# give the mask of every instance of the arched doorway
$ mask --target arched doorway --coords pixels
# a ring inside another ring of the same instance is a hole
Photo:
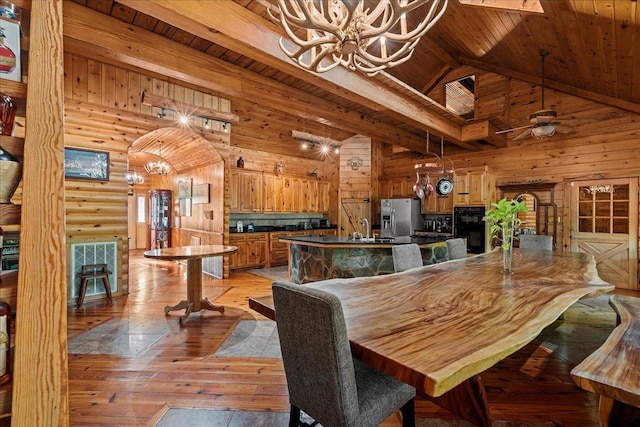
[[[129,245],[130,249],[149,249],[149,190],[158,189],[169,190],[173,193],[170,226],[172,234],[176,234],[181,224],[181,215],[186,213],[179,210],[180,204],[185,202],[178,197],[178,185],[181,180],[194,180],[194,176],[189,176],[193,171],[197,171],[200,182],[192,182],[196,185],[208,184],[211,188],[224,189],[224,173],[220,173],[224,160],[211,142],[199,134],[183,128],[169,127],[155,130],[142,136],[132,143],[128,153],[128,161],[129,171],[136,172],[144,178],[144,183],[140,184],[130,185],[128,203]],[[223,215],[219,214],[207,221],[196,224],[205,234],[216,230],[222,230],[224,223]],[[170,172],[166,175],[151,175],[144,169],[147,163],[160,160],[169,165]],[[221,191],[221,199],[215,201],[216,210],[223,211],[224,197]],[[209,212],[214,209],[201,209]]]

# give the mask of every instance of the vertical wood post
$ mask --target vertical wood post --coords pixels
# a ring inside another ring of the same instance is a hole
[[[68,426],[67,292],[64,195],[63,62],[63,39],[62,0],[34,0],[31,4],[31,24],[24,160],[23,200],[21,224],[21,239],[15,349],[14,383],[12,406],[12,426],[37,427]]]

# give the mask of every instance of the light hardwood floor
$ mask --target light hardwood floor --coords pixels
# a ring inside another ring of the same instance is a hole
[[[230,279],[223,280],[204,276],[203,295],[226,307],[224,315],[206,311],[192,314],[182,327],[178,323],[179,311],[164,317],[163,307],[185,299],[186,266],[174,262],[146,260],[137,251],[130,257],[130,295],[116,297],[112,306],[103,301],[87,301],[80,310],[70,305],[68,314],[70,426],[116,426],[153,425],[170,408],[194,408],[228,410],[286,412],[289,408],[284,374],[280,358],[216,356],[215,352],[228,337],[241,320],[266,320],[248,308],[247,297],[269,294],[271,280],[246,272],[232,272]],[[574,384],[569,375],[571,368],[602,343],[615,324],[615,315],[606,302],[606,297],[577,303],[567,312],[566,319],[555,322],[536,340],[481,375],[486,387],[491,412],[496,420],[513,420],[509,425],[526,425],[527,421],[552,423],[558,426],[597,426],[597,397],[583,391]],[[454,419],[452,415],[426,401],[418,400],[416,411],[417,418]],[[393,416],[384,423],[385,427],[400,426],[399,417]],[[10,397],[10,386],[0,390],[0,400]]]

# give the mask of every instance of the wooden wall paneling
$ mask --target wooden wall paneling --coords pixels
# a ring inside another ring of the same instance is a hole
[[[101,104],[102,90],[101,80],[102,70],[102,63],[92,60],[88,60],[87,69],[87,94],[86,101],[92,103]],[[67,96],[67,98],[72,98],[71,96]]]
[[[103,64],[102,68],[101,91],[102,94],[101,99],[101,105],[113,108],[117,107],[116,102],[116,88],[115,90],[116,82],[116,67],[108,64]]]

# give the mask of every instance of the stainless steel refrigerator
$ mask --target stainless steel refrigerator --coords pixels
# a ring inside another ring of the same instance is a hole
[[[403,198],[401,199],[381,199],[381,237],[393,237],[410,236],[416,233],[414,232],[424,230],[424,219],[421,213],[421,203],[420,199]]]

